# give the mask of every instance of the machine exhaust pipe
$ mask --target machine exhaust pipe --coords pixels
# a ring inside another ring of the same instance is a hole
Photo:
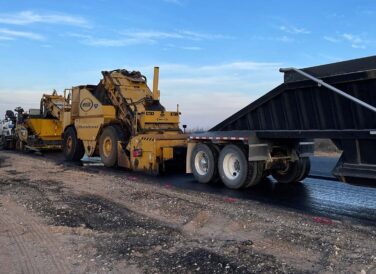
[[[154,71],[153,84],[153,100],[158,101],[159,101],[160,97],[160,91],[158,90],[159,74],[159,67],[154,67]]]

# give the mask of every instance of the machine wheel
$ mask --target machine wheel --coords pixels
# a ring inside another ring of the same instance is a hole
[[[295,161],[288,161],[285,166],[286,167],[282,170],[273,170],[271,171],[271,175],[280,183],[290,183],[297,182],[302,180],[309,174],[310,168],[310,163],[309,158],[299,158],[299,160]]]
[[[2,142],[1,140],[2,145],[2,149],[7,150],[9,149],[9,143],[5,138],[5,136],[2,136]]]
[[[107,126],[103,131],[100,137],[99,144],[99,151],[102,162],[106,167],[112,167],[116,165],[117,165],[118,156],[117,145],[118,141],[121,139],[121,135],[119,131],[116,126]]]
[[[191,164],[193,174],[197,181],[201,183],[207,183],[211,182],[217,178],[218,178],[218,171],[216,163],[218,158],[217,151],[212,147],[208,145],[204,144],[197,144],[192,151]]]
[[[12,140],[8,140],[4,139],[3,148],[5,150],[13,150],[15,146],[14,141]]]
[[[21,140],[17,140],[16,143],[16,150],[20,151],[24,151],[25,149],[25,145]]]
[[[65,130],[64,134],[63,147],[63,152],[66,159],[66,160],[71,161],[79,161],[84,156],[85,152],[83,144],[83,142],[77,138],[76,130],[72,127],[70,127]]]
[[[257,184],[261,180],[262,172],[258,172],[260,168],[258,162],[249,163],[246,157],[246,153],[240,147],[231,144],[224,147],[220,153],[218,163],[218,169],[220,177],[222,181],[228,188],[233,189],[237,189]]]
[[[43,98],[40,103],[40,114],[42,118],[47,118],[48,115],[48,111],[43,103]]]

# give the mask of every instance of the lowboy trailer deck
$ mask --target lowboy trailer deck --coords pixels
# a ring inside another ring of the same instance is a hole
[[[190,135],[188,144],[186,169],[188,173],[193,173],[198,182],[205,183],[220,180],[228,187],[235,189],[247,187],[257,184],[263,177],[271,175],[279,182],[288,183],[302,180],[308,175],[310,168],[309,156],[313,155],[315,138],[330,138],[338,148],[343,151],[333,173],[339,179],[345,182],[350,182],[354,179],[376,182],[376,56],[363,58],[303,69],[288,68],[279,70],[285,73],[283,83],[257,100],[223,121],[205,133]]]

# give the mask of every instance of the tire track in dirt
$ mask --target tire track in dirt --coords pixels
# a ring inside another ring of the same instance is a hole
[[[19,217],[18,221],[24,223],[27,228],[27,240],[21,236],[23,242],[29,243],[27,242],[37,243],[38,247],[40,247],[39,253],[34,252],[34,255],[43,254],[43,260],[49,262],[40,265],[44,270],[46,266],[51,269],[50,273],[71,273],[74,268],[74,273],[86,273],[88,268],[87,262],[83,262],[81,261],[79,266],[75,265],[68,259],[60,259],[70,257],[70,253],[65,253],[59,249],[61,249],[61,245],[60,241],[56,241],[56,231],[50,230],[51,227],[43,222],[39,225],[40,220],[36,220],[30,216],[30,212],[24,209],[31,205],[28,197],[25,197],[19,201],[7,201],[8,206],[7,207],[11,216]],[[50,192],[60,191],[56,186],[49,181],[50,184],[45,185],[46,189],[41,188],[44,182],[40,181],[38,182],[30,181],[29,179],[20,177],[12,178],[8,175],[3,177],[3,181],[8,181],[15,182],[13,187],[31,190],[36,193],[36,200],[33,201],[38,203],[39,200],[49,201],[49,199],[46,192]],[[16,229],[18,223],[10,217],[10,219],[3,216],[4,222],[10,225],[13,223],[12,230]],[[22,245],[20,246],[23,255],[26,259],[27,255]],[[24,268],[26,269],[25,273],[34,272],[28,269],[28,265]],[[23,208],[19,203],[19,202],[23,203]]]
[[[15,242],[21,254],[26,260],[26,264],[24,267],[25,273],[40,273],[38,266],[36,266],[36,262],[33,258],[34,255],[31,248],[26,247],[23,243],[34,242],[39,244],[44,249],[43,256],[47,259],[48,265],[54,269],[52,269],[53,273],[68,273],[72,270],[58,258],[63,258],[64,256],[59,250],[59,245],[52,237],[49,232],[26,215],[25,213],[18,210],[13,206],[12,209],[12,214],[23,217],[22,221],[26,224],[28,229],[26,232],[20,231],[20,227],[16,225],[14,219],[6,216],[0,216],[0,222],[1,222],[11,228],[9,230],[10,236]]]
[[[22,264],[21,269],[22,269],[21,273],[36,273],[36,269],[30,257],[26,247],[23,244],[21,240],[20,242],[19,236],[24,232],[17,232],[19,231],[18,227],[16,227],[11,219],[7,218],[4,216],[0,216],[0,222],[4,225],[9,226],[8,235],[13,241],[16,244],[18,252],[24,260],[18,260],[18,262]]]
[[[23,251],[19,245],[17,240],[15,238],[14,232],[11,232],[9,229],[6,233],[7,236],[10,240],[11,238],[10,242],[11,244],[15,244],[19,252],[22,256],[22,257],[26,257],[25,256],[23,252]],[[27,273],[28,269],[27,264],[24,260],[18,260],[17,263],[18,267],[19,265],[21,269],[20,270],[22,271],[17,271],[15,272]],[[12,265],[14,266],[17,265],[13,263]],[[2,223],[1,221],[0,219],[0,223]],[[17,257],[18,259],[18,256]]]
[[[62,255],[59,251],[59,244],[55,241],[54,241],[49,232],[37,224],[33,221],[29,220],[27,220],[30,226],[29,227],[31,231],[30,232],[36,240],[38,238],[38,242],[48,251],[44,255],[49,257],[49,259],[55,267],[57,271],[57,273],[68,273],[71,271],[67,267],[62,261],[57,259],[58,258],[62,258],[63,254]]]
[[[25,209],[20,207],[15,203],[8,201],[8,211],[14,216],[22,216],[22,222],[27,224],[28,230],[28,234],[32,241],[36,242],[45,250],[44,255],[45,259],[47,256],[49,263],[55,267],[54,272],[57,271],[56,273],[69,273],[70,271],[67,265],[62,262],[59,258],[64,258],[64,257],[59,250],[60,245],[55,241],[53,236],[50,231],[49,231],[39,224],[32,218],[27,214],[25,214]],[[31,188],[40,194],[44,193],[40,189],[35,187],[32,182],[27,179],[21,178],[11,178],[10,176],[6,176],[4,179],[14,180],[15,179],[23,180],[29,183],[25,184],[21,184],[25,187]],[[12,218],[7,220],[9,224],[13,221],[14,222]]]

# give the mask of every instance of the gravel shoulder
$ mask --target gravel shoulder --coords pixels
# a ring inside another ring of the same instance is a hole
[[[320,218],[256,201],[246,202],[216,194],[177,189],[167,182],[161,185],[151,184],[152,178],[129,172],[91,167],[81,167],[66,163],[58,157],[53,161],[44,157],[0,151],[0,246],[0,273],[85,273],[89,272],[108,273],[272,273],[309,273],[313,272],[376,273],[376,231],[374,226],[367,226],[356,223]]]

